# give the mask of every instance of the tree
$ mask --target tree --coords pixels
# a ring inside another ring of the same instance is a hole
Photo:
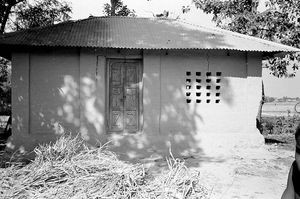
[[[281,43],[299,48],[300,46],[300,1],[296,0],[266,0],[266,10],[262,12],[258,11],[259,0],[192,0],[196,7],[209,14],[213,14],[213,20],[219,27],[244,34]],[[299,53],[289,53],[283,58],[278,58],[270,57],[267,62],[263,62],[265,66],[270,69],[272,75],[279,77],[289,77],[294,76],[299,67],[300,56]],[[290,74],[287,67],[290,67],[292,72]]]
[[[268,103],[274,102],[276,99],[277,98],[273,97],[266,96],[265,98],[265,102]]]
[[[131,10],[127,7],[128,6],[123,4],[122,0],[111,0],[110,3],[111,1],[110,5],[109,3],[104,4],[104,9],[103,13],[107,16],[128,16],[135,17],[136,15],[134,10]]]
[[[13,29],[16,30],[31,28],[50,25],[61,22],[66,21],[70,19],[71,7],[65,2],[61,2],[57,0],[36,0],[34,4],[30,4],[25,1],[17,5],[15,11],[15,19],[13,23]]]
[[[5,59],[1,59],[0,57],[0,111],[1,115],[9,115],[11,111],[11,65],[9,61]]]
[[[7,29],[12,30],[18,30],[36,27],[53,24],[64,21],[70,19],[71,7],[67,3],[57,0],[36,0],[31,3],[27,0],[0,0],[0,34],[3,34]],[[11,87],[10,83],[11,65],[9,61],[5,59],[0,57],[0,113],[5,114],[9,114],[11,106]]]
[[[266,10],[260,13],[258,9],[259,4],[259,0],[192,0],[196,7],[204,11],[204,13],[213,14],[213,20],[219,27],[236,32],[277,42],[300,48],[300,20],[299,16],[300,12],[300,1],[296,0],[266,0]],[[300,61],[300,53],[289,53],[283,58],[275,57],[271,57],[266,61],[263,62],[264,66],[270,69],[271,74],[278,77],[291,77],[295,75],[296,70],[298,70]],[[262,107],[264,103],[264,99],[263,86],[262,87],[262,96],[256,120],[256,126],[262,133],[261,120]],[[290,74],[288,70],[289,66],[293,70]]]
[[[27,1],[25,0],[0,0],[0,33],[2,34],[4,33],[7,22],[11,14],[12,9],[18,4]]]
[[[10,24],[12,30],[17,30],[35,27],[54,24],[60,22],[70,19],[71,7],[65,2],[57,0],[36,0],[31,3],[27,0],[0,0],[0,34],[4,33],[6,29],[8,24]]]

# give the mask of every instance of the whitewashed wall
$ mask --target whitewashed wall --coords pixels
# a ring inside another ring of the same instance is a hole
[[[129,50],[61,49],[55,49],[13,54],[12,102],[13,106],[13,134],[8,143],[8,147],[14,150],[18,149],[29,151],[39,143],[53,140],[65,132],[80,133],[85,140],[94,145],[111,141],[112,149],[117,151],[123,158],[143,158],[155,154],[168,154],[170,147],[174,154],[182,155],[199,154],[210,157],[226,155],[231,150],[237,147],[254,147],[263,143],[263,138],[255,127],[255,120],[261,96],[261,54],[232,51],[175,51],[133,50]],[[106,80],[106,58],[116,58],[139,59],[143,60],[143,131],[133,135],[106,134],[105,106]],[[216,91],[215,86],[220,85],[220,103],[215,103],[215,97],[211,97],[211,103],[206,103],[205,75],[209,71],[213,73],[212,79],[214,83],[216,72],[222,72],[220,84],[211,83],[211,95],[215,96]],[[201,72],[201,103],[195,103],[196,97],[195,77],[196,72]],[[186,87],[187,71],[191,72],[192,76],[191,103],[186,102]]]

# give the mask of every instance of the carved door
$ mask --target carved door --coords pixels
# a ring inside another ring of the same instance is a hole
[[[109,131],[114,132],[137,132],[139,128],[139,86],[141,79],[139,73],[139,62],[123,62],[113,61],[115,62],[110,62],[109,67],[109,121],[108,123]]]

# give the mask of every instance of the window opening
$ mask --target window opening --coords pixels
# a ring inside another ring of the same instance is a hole
[[[186,93],[185,91],[186,99],[186,103],[199,103],[203,102],[210,103],[214,102],[216,103],[220,103],[221,99],[220,100],[221,92],[220,93],[221,85],[221,78],[222,72],[213,72],[213,73],[208,71],[203,73],[203,74],[207,75],[206,76],[205,80],[203,77],[203,83],[205,84],[202,84],[202,80],[200,76],[201,76],[202,72],[198,71],[195,72],[191,71],[186,71],[186,80],[185,78],[186,84]],[[192,74],[193,73],[197,76],[193,77],[192,78]],[[200,89],[204,89],[204,91],[200,93]],[[204,95],[200,94],[204,92]],[[211,90],[214,89],[216,90]]]

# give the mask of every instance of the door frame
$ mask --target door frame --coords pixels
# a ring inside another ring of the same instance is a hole
[[[134,134],[141,133],[142,131],[144,122],[143,121],[143,60],[139,58],[106,58],[105,71],[105,84],[106,82],[105,89],[105,110],[106,132],[110,134],[114,133],[123,134]],[[110,65],[115,62],[132,63],[138,63],[138,74],[140,81],[138,84],[139,93],[138,108],[138,131],[133,133],[134,132],[127,132],[126,130],[120,131],[110,131],[109,125],[110,119],[110,111],[109,107],[111,102],[110,101],[109,97],[110,93]]]

